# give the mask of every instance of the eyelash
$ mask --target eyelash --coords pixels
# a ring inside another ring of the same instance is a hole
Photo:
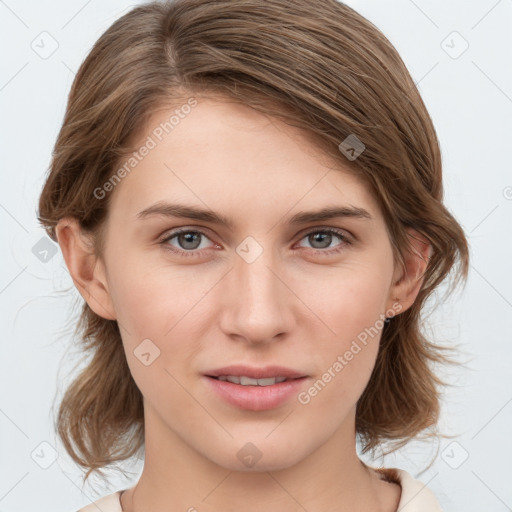
[[[312,249],[316,254],[329,255],[339,253],[345,250],[345,246],[351,244],[347,236],[343,231],[333,228],[317,228],[304,234],[300,240],[317,233],[326,234],[333,234],[340,238],[342,242],[334,248],[329,250],[325,249]],[[187,251],[176,248],[167,243],[172,239],[181,234],[186,233],[194,233],[209,238],[205,233],[199,230],[187,229],[179,229],[179,230],[166,234],[159,242],[165,250],[169,250],[173,253],[187,257],[194,257],[199,255],[203,251],[195,249]]]

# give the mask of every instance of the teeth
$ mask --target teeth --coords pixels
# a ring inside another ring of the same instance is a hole
[[[245,386],[247,385],[251,385],[255,386],[259,384],[258,381],[258,379],[250,378],[245,376],[241,376],[239,380],[239,382],[240,384]],[[267,379],[260,379],[263,380],[269,380]]]
[[[272,385],[286,381],[286,377],[275,377],[256,379],[245,376],[219,376],[217,380],[227,381],[229,382],[246,386],[248,385],[257,386],[267,386]]]

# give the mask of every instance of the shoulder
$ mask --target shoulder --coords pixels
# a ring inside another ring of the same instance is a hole
[[[411,474],[404,470],[396,468],[373,468],[382,475],[383,479],[399,484],[401,487],[401,495],[398,507],[398,510],[403,510],[409,512],[443,512],[441,506],[432,490],[427,487],[423,482],[414,478]]]
[[[120,501],[120,495],[122,491],[119,491],[103,497],[100,499],[80,509],[76,512],[98,512],[99,509],[103,512],[122,512],[122,509]]]

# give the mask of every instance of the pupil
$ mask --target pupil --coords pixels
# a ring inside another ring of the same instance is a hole
[[[180,235],[180,244],[183,248],[190,249],[194,249],[198,246],[197,242],[199,239],[199,234],[197,233],[186,233]],[[192,246],[188,245],[192,243]],[[194,246],[194,242],[196,242],[195,244]]]
[[[322,245],[323,242],[322,248],[328,247],[330,245],[332,236],[328,233],[316,233],[312,235],[312,236],[315,243],[319,241]],[[322,241],[321,237],[325,237],[323,241]],[[324,242],[328,241],[327,242],[327,243]]]

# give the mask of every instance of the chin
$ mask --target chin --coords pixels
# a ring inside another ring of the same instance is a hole
[[[301,460],[301,456],[291,458],[290,454],[284,454],[280,456],[274,453],[271,457],[262,456],[253,466],[240,461],[237,457],[227,456],[218,461],[212,461],[221,466],[232,471],[250,473],[257,473],[271,471],[279,471],[288,469],[292,467]]]
[[[289,437],[287,438],[277,436],[271,441],[263,437],[269,434],[266,432],[259,440],[249,441],[250,437],[245,435],[242,441],[231,440],[228,442],[215,453],[205,454],[212,462],[231,471],[244,472],[255,472],[276,471],[288,469],[307,457],[310,451],[313,451],[313,446],[309,452],[304,444],[299,440],[295,443],[291,443]]]

